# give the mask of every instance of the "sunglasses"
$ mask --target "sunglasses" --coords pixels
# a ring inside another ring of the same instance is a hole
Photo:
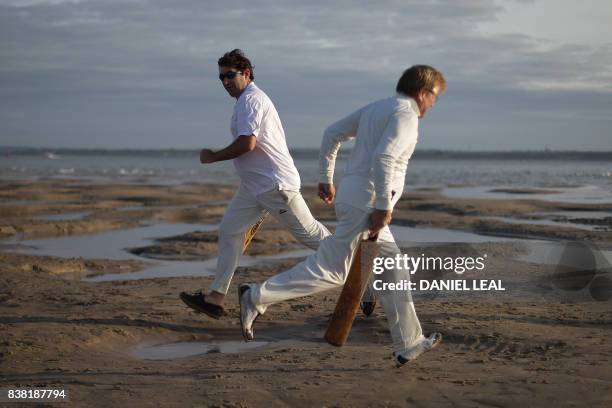
[[[242,74],[242,72],[240,71],[229,71],[224,74],[219,74],[219,78],[222,82],[226,78],[230,80],[235,78],[238,74]]]

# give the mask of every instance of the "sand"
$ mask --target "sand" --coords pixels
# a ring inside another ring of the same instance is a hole
[[[471,243],[467,248],[475,254],[488,253],[487,278],[503,280],[508,289],[505,293],[421,297],[414,300],[424,331],[441,331],[445,337],[439,347],[398,370],[392,364],[389,332],[381,306],[369,318],[359,314],[347,345],[339,349],[325,343],[322,337],[340,290],[336,290],[275,305],[255,325],[256,340],[267,342],[263,347],[233,354],[218,352],[164,360],[139,359],[135,353],[147,346],[177,342],[207,342],[217,344],[241,341],[236,289],[238,282],[256,282],[290,267],[301,259],[281,256],[302,248],[272,220],[266,223],[249,249],[249,256],[275,255],[279,257],[238,269],[227,300],[227,317],[217,321],[189,310],[177,297],[181,291],[206,287],[212,277],[181,277],[95,282],[81,278],[137,271],[156,261],[203,261],[212,259],[217,253],[216,231],[195,231],[168,237],[130,250],[141,256],[123,260],[54,257],[19,253],[21,239],[79,236],[161,222],[217,224],[235,187],[205,184],[165,185],[94,183],[75,180],[0,181],[0,312],[0,387],[56,387],[68,389],[71,400],[64,406],[237,406],[497,406],[610,406],[612,400],[611,344],[608,337],[612,332],[611,300],[601,301],[577,292],[556,291],[551,279],[551,266],[525,259],[526,247],[519,242]],[[612,205],[544,202],[522,197],[511,200],[451,199],[439,196],[435,190],[406,193],[393,217],[397,225],[447,228],[515,237],[590,242],[605,250],[612,247],[611,218],[590,219],[599,229],[585,230],[568,226],[513,224],[484,218],[491,216],[539,219],[532,214],[550,211],[611,211]],[[313,190],[307,188],[303,194],[318,219],[334,221],[333,209],[317,201]],[[45,219],[40,217],[78,212],[88,213],[77,219]]]

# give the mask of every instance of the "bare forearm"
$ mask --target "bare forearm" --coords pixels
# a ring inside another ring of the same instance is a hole
[[[216,152],[208,149],[204,149],[202,150],[200,159],[202,163],[209,163],[234,159],[254,149],[256,144],[256,137],[252,135],[250,136],[239,136],[235,141],[225,148]]]

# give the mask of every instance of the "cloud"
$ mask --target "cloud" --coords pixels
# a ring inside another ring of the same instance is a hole
[[[49,140],[65,145],[91,143],[82,137],[83,131],[95,136],[96,142],[123,143],[171,148],[171,143],[192,147],[208,143],[217,147],[227,142],[227,126],[232,104],[218,84],[216,60],[225,50],[241,47],[253,58],[257,82],[274,98],[293,145],[317,147],[321,131],[329,122],[373,99],[392,94],[396,79],[404,68],[416,63],[428,63],[444,71],[449,83],[449,95],[442,99],[465,114],[481,109],[511,118],[527,111],[542,114],[532,121],[572,111],[575,120],[592,119],[594,109],[597,118],[601,107],[589,102],[575,109],[557,102],[557,98],[585,92],[606,103],[612,98],[612,54],[610,46],[591,47],[538,41],[522,34],[486,36],[479,32],[478,25],[494,21],[504,8],[493,1],[345,1],[231,2],[142,0],[138,1],[0,1],[0,121],[0,144],[42,144]],[[459,134],[473,134],[469,123],[463,123]],[[166,138],[171,125],[176,126],[174,139]],[[441,122],[451,117],[451,112],[435,117]],[[198,128],[209,131],[203,136],[194,135]]]

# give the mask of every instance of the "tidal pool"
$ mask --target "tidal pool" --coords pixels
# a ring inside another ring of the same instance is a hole
[[[255,349],[262,348],[270,343],[266,341],[257,341],[249,342],[237,341],[215,342],[179,342],[145,347],[138,349],[131,354],[138,359],[157,360],[161,360],[176,359],[213,353],[234,354],[245,352]]]

